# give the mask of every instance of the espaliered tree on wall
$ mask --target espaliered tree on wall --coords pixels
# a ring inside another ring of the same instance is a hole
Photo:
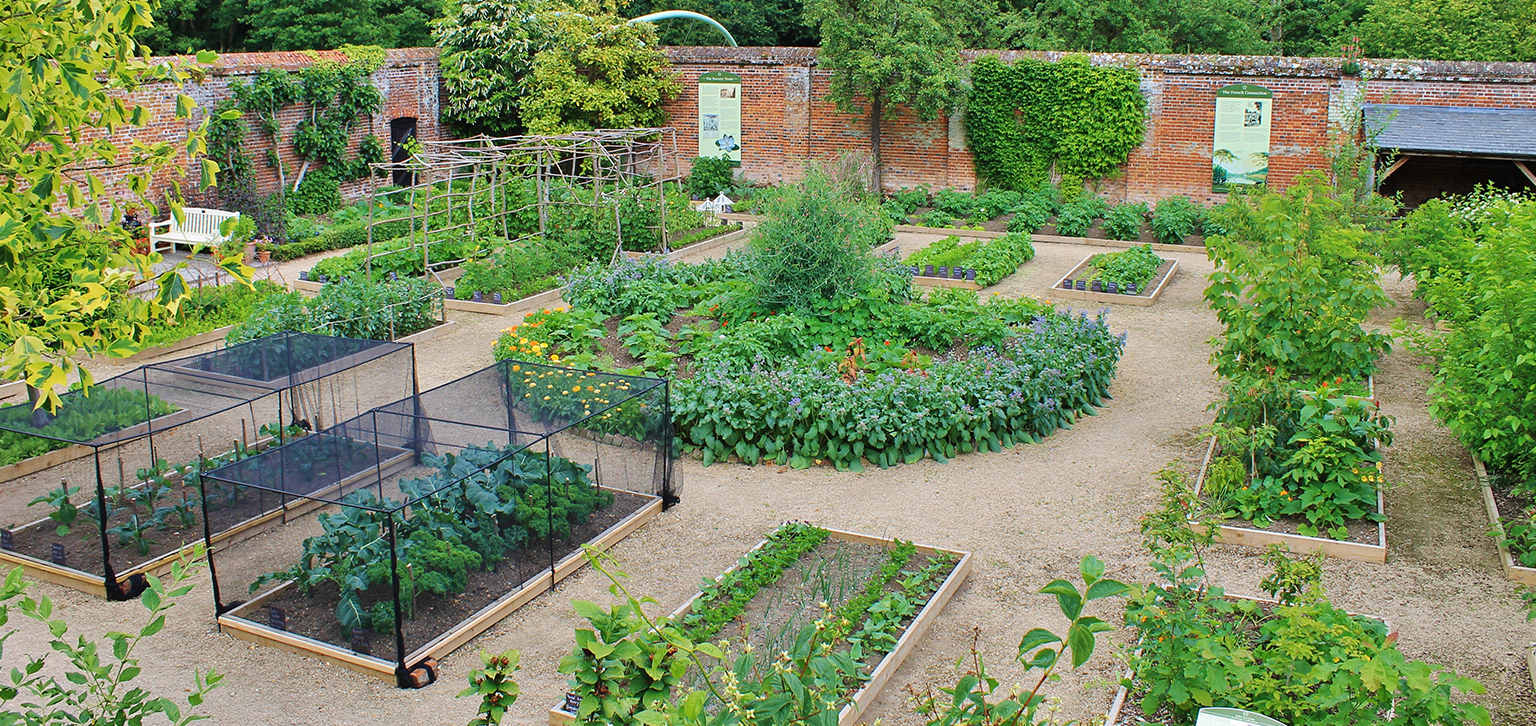
[[[1092,65],[1083,57],[1071,57],[1057,63],[1027,58],[1008,66],[992,55],[979,59],[972,68],[973,87],[967,108],[966,129],[978,176],[990,185],[1023,191],[1035,188],[1048,181],[1053,166],[1061,178],[1063,191],[1079,188],[1082,182],[1107,176],[1127,160],[1129,153],[1143,142],[1146,111],[1136,69]]]
[[[209,131],[209,156],[219,160],[231,173],[220,191],[226,206],[254,218],[265,235],[281,238],[283,207],[296,214],[320,214],[340,206],[339,183],[364,178],[368,173],[368,164],[385,161],[383,143],[375,136],[365,135],[351,156],[348,149],[351,133],[359,122],[382,110],[384,99],[369,77],[383,65],[385,53],[381,48],[344,46],[340,51],[349,59],[345,62],[321,60],[299,71],[264,70],[247,83],[231,83],[234,100],[221,105],[219,109],[241,112],[253,119],[264,149],[262,162],[277,173],[281,190],[272,201],[255,192],[254,168],[246,153],[246,121],[239,119],[216,118]],[[307,115],[286,138],[277,117],[283,109],[302,104]],[[292,176],[281,162],[280,152],[286,141],[303,163]]]
[[[818,63],[833,71],[828,98],[846,113],[868,113],[872,154],[874,159],[873,189],[882,190],[881,121],[903,105],[925,121],[954,109],[965,98],[964,75],[959,56],[970,38],[961,31],[968,25],[955,19],[974,15],[979,4],[974,0],[813,0],[806,5],[806,17],[819,25],[822,41]]]
[[[442,51],[440,62],[444,88],[443,117],[464,131],[501,136],[524,134],[555,134],[579,130],[660,126],[667,120],[660,104],[676,95],[679,89],[651,23],[628,23],[618,13],[620,3],[612,0],[457,0],[435,25],[434,34]]]

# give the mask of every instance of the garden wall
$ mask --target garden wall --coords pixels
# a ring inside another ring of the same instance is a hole
[[[1327,142],[1329,121],[1364,93],[1364,102],[1419,105],[1536,108],[1536,64],[1426,61],[1363,61],[1369,84],[1340,73],[1341,59],[1311,58],[1091,54],[1095,65],[1134,65],[1140,71],[1149,114],[1144,144],[1132,153],[1121,177],[1107,182],[1100,190],[1115,200],[1148,201],[1177,193],[1213,203],[1226,196],[1210,192],[1215,89],[1233,83],[1253,83],[1273,89],[1276,114],[1272,132],[1270,182],[1283,187],[1305,170],[1327,168],[1321,150]],[[697,78],[702,72],[724,70],[742,76],[743,173],[752,181],[774,183],[796,177],[806,159],[832,159],[845,150],[868,150],[868,119],[840,114],[825,98],[831,73],[816,67],[815,48],[670,47],[667,52],[680,75],[683,93],[667,105],[685,157],[693,155],[692,133],[697,117]],[[976,181],[959,116],[923,122],[904,112],[882,127],[887,189],[922,184],[971,188]],[[997,52],[1006,62],[1027,56],[1056,59],[1064,53]],[[976,50],[967,54],[972,59],[988,53]]]
[[[203,113],[209,112],[218,103],[232,97],[230,85],[233,80],[247,82],[263,69],[300,70],[320,60],[346,62],[346,57],[335,51],[220,54],[217,64],[202,67],[207,71],[200,82],[189,82],[179,87],[167,82],[148,85],[131,94],[120,94],[130,106],[145,106],[150,113],[150,122],[144,128],[131,127],[113,136],[113,141],[124,148],[131,138],[149,142],[183,143],[188,130],[200,121]],[[357,124],[349,141],[349,155],[356,155],[357,144],[365,134],[375,135],[390,149],[392,118],[417,118],[417,136],[424,140],[435,140],[443,136],[439,125],[439,75],[436,48],[409,48],[388,50],[386,63],[370,77],[386,99],[382,112]],[[273,193],[278,187],[277,171],[265,165],[264,153],[270,141],[257,130],[255,119],[247,114],[247,148],[262,194]],[[291,184],[303,162],[293,155],[292,132],[305,113],[300,106],[292,106],[279,114],[281,133],[280,155]],[[199,121],[189,122],[175,118],[175,100],[178,93],[185,93],[199,104]],[[350,200],[366,194],[366,181],[342,183],[342,195]],[[151,199],[159,200],[173,177],[168,173],[154,182]],[[188,167],[188,175],[183,183],[186,192],[195,189],[198,178],[196,165]],[[121,175],[107,170],[103,181],[116,181]],[[190,57],[177,60],[190,63]]]

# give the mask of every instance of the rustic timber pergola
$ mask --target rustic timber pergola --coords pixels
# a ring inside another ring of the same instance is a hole
[[[369,247],[367,270],[371,280],[371,260],[380,255],[402,252],[374,253],[375,227],[385,221],[399,222],[399,215],[377,220],[375,210],[396,206],[406,206],[413,243],[409,249],[420,252],[428,275],[462,264],[464,259],[430,261],[431,244],[493,234],[514,243],[548,234],[551,208],[562,205],[612,210],[615,231],[614,256],[623,255],[624,230],[620,218],[620,205],[628,201],[644,206],[655,205],[657,224],[647,226],[660,238],[663,252],[668,251],[665,232],[665,183],[681,179],[675,128],[635,128],[583,131],[547,136],[478,137],[441,141],[425,141],[405,160],[372,164],[367,242]],[[537,231],[526,231],[519,218],[533,211],[538,215]],[[407,178],[413,182],[405,186],[381,188],[380,179]]]

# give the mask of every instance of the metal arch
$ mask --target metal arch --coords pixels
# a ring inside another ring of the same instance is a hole
[[[706,23],[720,32],[725,38],[731,47],[737,47],[737,43],[729,31],[715,20],[705,15],[691,11],[679,10],[668,10],[648,14],[631,19],[628,23],[645,22],[653,22],[666,19],[675,19],[679,18],[694,20]]]

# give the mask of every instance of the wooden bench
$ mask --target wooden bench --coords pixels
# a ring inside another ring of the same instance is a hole
[[[224,221],[240,217],[239,213],[219,210],[187,207],[183,208],[184,222],[178,223],[174,216],[167,220],[150,224],[150,243],[152,252],[174,251],[178,245],[216,247],[227,238],[220,231]],[[167,231],[160,232],[161,227]]]

